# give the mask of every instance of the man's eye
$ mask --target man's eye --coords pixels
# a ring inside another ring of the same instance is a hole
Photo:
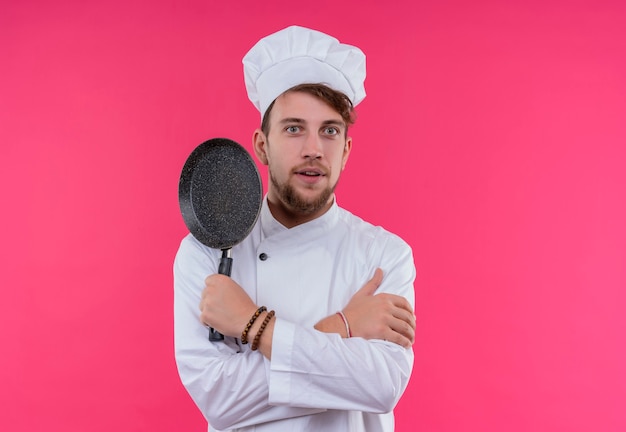
[[[298,126],[288,126],[285,130],[289,133],[298,133],[300,131],[300,127]]]
[[[327,135],[335,135],[339,134],[339,130],[335,127],[327,127],[324,129],[324,133]]]

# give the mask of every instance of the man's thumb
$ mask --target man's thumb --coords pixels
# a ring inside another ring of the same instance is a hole
[[[378,288],[382,282],[383,278],[383,272],[381,268],[377,268],[372,278],[359,290],[359,294],[366,295],[373,295]]]

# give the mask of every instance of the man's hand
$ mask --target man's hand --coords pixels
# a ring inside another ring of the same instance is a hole
[[[381,269],[377,269],[374,275],[360,290],[355,293],[343,311],[350,326],[352,336],[361,337],[367,339],[380,339],[396,343],[407,348],[414,343],[416,319],[411,305],[404,297],[387,293],[374,294],[382,282],[383,273]],[[321,322],[315,327],[322,331],[330,328]],[[339,326],[344,325],[336,315],[332,320],[339,320]],[[328,317],[323,322],[332,318]]]
[[[200,319],[205,325],[209,325],[226,336],[239,337],[251,317],[258,308],[243,289],[228,276],[218,274],[214,274],[205,278],[205,288],[202,294],[202,298],[199,306],[201,313]]]

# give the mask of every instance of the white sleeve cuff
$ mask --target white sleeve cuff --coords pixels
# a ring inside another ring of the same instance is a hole
[[[273,335],[272,344],[272,356],[269,374],[269,403],[272,405],[284,405],[289,403],[291,391],[291,380],[292,362],[295,332],[295,325],[287,321],[276,318]]]

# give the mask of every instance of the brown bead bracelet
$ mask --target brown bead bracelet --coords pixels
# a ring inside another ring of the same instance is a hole
[[[260,315],[260,314],[268,309],[264,306],[260,306],[257,310],[253,315],[246,326],[242,333],[241,337],[241,341],[243,345],[248,343],[247,336],[249,331],[253,324]]]
[[[251,346],[251,350],[255,351],[258,349],[259,341],[260,343],[260,338],[267,325],[274,316],[276,311],[272,310],[266,315],[266,316],[260,328],[256,334],[254,338],[253,342]]]

